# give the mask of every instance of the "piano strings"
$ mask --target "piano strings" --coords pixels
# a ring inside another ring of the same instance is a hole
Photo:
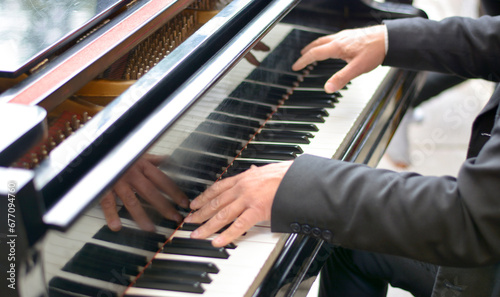
[[[30,169],[34,169],[42,162],[49,157],[50,152],[63,141],[88,121],[98,112],[155,66],[208,20],[207,16],[214,16],[222,6],[228,4],[223,1],[213,0],[197,0],[172,19],[141,43],[128,54],[118,60],[100,75],[83,87],[72,96],[57,107],[48,114],[48,136],[22,157],[12,163],[10,167]],[[0,92],[27,77],[24,75],[16,79],[0,78]],[[77,41],[77,43],[89,36],[104,24],[100,24]]]

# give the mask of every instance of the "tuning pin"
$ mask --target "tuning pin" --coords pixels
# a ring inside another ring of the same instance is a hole
[[[48,151],[46,145],[42,145],[40,150],[41,160],[45,160],[48,156]]]
[[[64,134],[66,138],[67,137],[70,136],[73,132],[73,128],[71,127],[71,123],[69,122],[65,122]]]
[[[30,164],[32,169],[33,168],[39,165],[39,159],[37,154],[35,153],[31,153],[30,158],[31,164]]]
[[[81,122],[76,115],[73,115],[72,118],[71,123],[71,127],[73,131],[75,131],[80,128]]]
[[[56,143],[58,144],[62,143],[65,139],[65,136],[63,132],[61,131],[63,130],[58,130],[57,132],[56,139]]]
[[[83,112],[82,116],[81,125],[86,123],[90,118],[88,114],[88,112],[84,111],[86,112]]]
[[[50,151],[56,147],[57,145],[57,144],[53,137],[51,137],[53,136],[49,137],[48,141],[48,145],[49,151]]]

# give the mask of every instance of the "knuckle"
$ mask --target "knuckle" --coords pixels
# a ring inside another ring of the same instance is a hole
[[[107,198],[102,199],[100,203],[102,208],[109,209],[113,207],[114,207],[115,204],[109,197],[105,197]]]
[[[223,221],[227,219],[228,215],[228,211],[227,208],[225,208],[221,210],[215,215],[216,219]]]
[[[129,207],[135,207],[139,206],[139,201],[135,196],[133,193],[123,195],[121,198],[124,204]]]
[[[220,204],[220,203],[219,199],[215,198],[210,201],[209,205],[212,210],[217,210],[219,208]]]
[[[241,216],[238,219],[233,222],[233,226],[238,229],[246,228],[244,227],[247,226],[248,222],[246,218]]]

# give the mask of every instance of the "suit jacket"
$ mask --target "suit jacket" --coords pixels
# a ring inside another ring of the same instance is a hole
[[[497,89],[473,124],[468,155],[457,176],[428,177],[413,173],[401,173],[307,155],[299,157],[293,164],[285,176],[278,190],[273,204],[271,226],[274,232],[297,232],[319,237],[333,244],[349,248],[403,256],[440,265],[433,296],[500,296],[500,270],[497,265],[500,261],[500,128],[499,113],[500,89]],[[482,78],[498,82],[500,78],[500,17],[485,16],[476,20],[456,17],[437,22],[418,18],[387,21],[389,48],[384,64],[396,67],[452,73],[468,78]]]

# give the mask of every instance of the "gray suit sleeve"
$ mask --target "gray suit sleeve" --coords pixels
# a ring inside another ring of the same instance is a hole
[[[310,233],[311,228],[320,230],[319,237],[327,230],[329,235],[328,241],[344,247],[398,255],[447,266],[470,266],[497,262],[500,258],[500,197],[500,183],[498,177],[500,173],[500,128],[494,130],[497,135],[488,142],[477,158],[470,159],[462,166],[458,179],[449,176],[437,177],[428,177],[413,173],[398,173],[381,169],[375,169],[362,165],[306,155],[299,157],[290,168],[279,188],[272,209],[271,224],[273,232],[289,232]]]
[[[467,78],[481,78],[493,81],[500,81],[500,61],[497,50],[491,50],[500,48],[500,17],[483,16],[477,19],[454,17],[448,18],[438,22],[419,18],[385,21],[388,31],[389,46],[387,55],[383,65],[418,70],[425,70],[455,74]]]

